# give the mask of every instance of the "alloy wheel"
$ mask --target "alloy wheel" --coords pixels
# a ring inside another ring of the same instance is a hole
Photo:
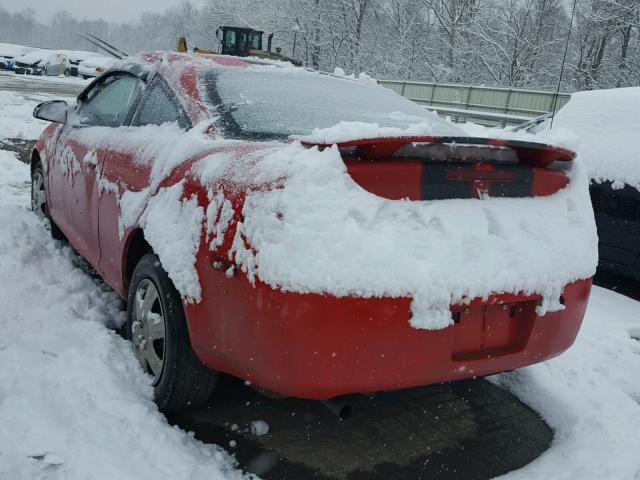
[[[44,220],[47,217],[46,212],[46,198],[43,175],[40,171],[35,171],[32,177],[31,201],[32,209],[40,219]]]
[[[135,354],[143,369],[154,378],[154,385],[158,383],[164,367],[166,349],[165,344],[166,329],[164,312],[158,289],[150,279],[144,279],[138,285],[135,295],[133,310],[133,320],[131,328],[131,338]]]

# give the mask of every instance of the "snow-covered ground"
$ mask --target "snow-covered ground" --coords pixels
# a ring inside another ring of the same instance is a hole
[[[202,444],[177,427],[170,427],[151,401],[152,390],[126,342],[107,327],[123,320],[118,298],[100,282],[87,274],[79,260],[65,244],[54,241],[29,209],[29,170],[9,152],[0,152],[0,344],[0,479],[143,479],[150,478],[201,479],[242,478],[231,457],[219,447]],[[575,345],[565,354],[546,363],[494,377],[495,381],[537,410],[555,431],[553,446],[536,461],[505,478],[640,479],[640,342],[631,337],[640,337],[640,303],[596,286],[593,292],[585,322]],[[43,126],[27,115],[38,100],[11,93],[0,104],[0,138],[14,131],[30,137]]]
[[[234,466],[234,460],[220,448],[200,443],[178,428],[170,426],[152,402],[152,386],[140,369],[128,343],[107,327],[124,320],[119,298],[104,285],[87,274],[82,262],[64,243],[53,241],[45,228],[29,210],[29,169],[10,152],[0,151],[0,345],[0,479],[160,479],[246,479]],[[13,95],[0,106],[0,135],[6,136],[6,131],[34,133],[35,123],[26,115],[40,99]]]
[[[50,95],[34,94],[17,95],[13,92],[7,91],[0,91],[0,138],[10,138],[33,139],[37,138],[42,130],[46,127],[47,123],[32,117],[33,108],[39,103],[51,99]]]

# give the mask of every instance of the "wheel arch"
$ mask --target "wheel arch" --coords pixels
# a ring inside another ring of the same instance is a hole
[[[30,169],[32,174],[34,172],[33,171],[38,163],[42,163],[42,159],[41,158],[38,150],[34,148],[31,154],[30,161]]]
[[[141,258],[148,253],[155,253],[150,244],[145,240],[143,229],[141,228],[136,228],[130,232],[125,243],[122,272],[123,276],[123,293],[127,295],[135,267]]]

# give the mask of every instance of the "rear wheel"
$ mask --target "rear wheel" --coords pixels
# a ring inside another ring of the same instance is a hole
[[[145,254],[135,268],[130,286],[128,300],[126,333],[132,344],[135,355],[144,371],[153,378],[154,397],[159,409],[164,412],[170,412],[204,404],[209,399],[216,383],[217,373],[204,366],[193,353],[191,346],[180,295],[162,267],[157,256],[150,254]]]
[[[50,225],[51,236],[52,235],[54,239],[63,239],[64,236],[58,227],[51,219],[49,215],[46,199],[47,199],[42,166],[39,162],[32,170],[31,179],[31,206],[33,211],[41,220]]]

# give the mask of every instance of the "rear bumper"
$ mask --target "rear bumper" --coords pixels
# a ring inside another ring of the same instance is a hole
[[[467,308],[453,307],[460,315],[458,323],[440,331],[417,330],[409,325],[410,299],[377,298],[369,299],[280,292],[262,284],[253,287],[243,276],[229,279],[221,272],[212,272],[207,279],[201,278],[204,299],[199,305],[186,305],[191,342],[198,357],[210,368],[234,375],[267,390],[285,395],[313,399],[326,399],[345,394],[391,390],[492,374],[537,363],[560,354],[574,343],[585,312],[592,280],[580,281],[566,286],[564,293],[565,310],[538,317],[535,313],[535,298],[519,296],[495,296],[490,305],[478,303]]]

